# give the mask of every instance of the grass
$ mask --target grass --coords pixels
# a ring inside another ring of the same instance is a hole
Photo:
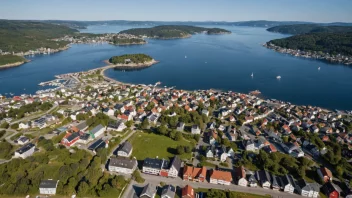
[[[240,192],[234,191],[229,191],[231,192],[226,191],[226,193],[227,197],[236,198],[269,198],[272,196],[268,195],[262,195],[247,193]],[[206,194],[209,190],[210,189],[199,188],[194,190],[196,191],[194,192],[202,192]],[[223,191],[221,190],[216,190],[219,191]],[[228,195],[231,193],[231,196]]]
[[[164,159],[170,158],[176,155],[176,148],[178,145],[187,146],[192,146],[190,143],[184,140],[179,141],[175,141],[168,137],[154,134],[150,133],[151,134],[145,133],[135,133],[130,139],[130,141],[133,147],[133,151],[132,156],[136,157],[138,161],[139,160],[143,160],[148,157],[153,158],[157,157],[158,155],[158,158],[166,158]],[[190,159],[191,157],[191,153],[186,153],[179,156],[182,159]]]

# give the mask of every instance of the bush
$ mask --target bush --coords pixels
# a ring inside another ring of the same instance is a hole
[[[11,129],[18,129],[19,128],[19,124],[18,123],[14,123],[16,124],[11,125]]]
[[[141,176],[139,170],[135,170],[132,175],[132,178],[138,183],[144,183],[145,179]]]
[[[9,123],[5,122],[1,124],[0,127],[1,128],[8,129],[9,127]]]
[[[2,130],[1,132],[0,130],[0,139],[2,137],[6,134],[6,130]]]

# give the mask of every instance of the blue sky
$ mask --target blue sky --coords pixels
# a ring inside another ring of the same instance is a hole
[[[20,0],[0,0],[0,18],[5,19],[50,19],[73,20],[137,20],[172,21],[238,21],[251,20],[302,21],[325,22],[352,22],[352,0],[122,0]]]

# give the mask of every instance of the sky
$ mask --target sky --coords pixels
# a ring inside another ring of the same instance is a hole
[[[58,20],[133,20],[142,21],[146,20],[157,21],[236,21],[259,20],[290,21],[331,22],[352,22],[352,0],[0,0],[0,19],[20,19],[43,20],[55,19]]]

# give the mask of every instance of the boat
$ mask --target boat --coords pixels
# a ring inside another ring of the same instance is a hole
[[[187,58],[187,56],[184,57]]]
[[[254,95],[258,95],[262,93],[258,90],[253,90],[255,91],[251,91],[250,94]]]
[[[252,71],[251,77],[254,77],[254,75]]]
[[[322,68],[318,67],[318,71],[319,70]]]
[[[278,76],[275,78],[280,79],[281,79],[281,76]]]

